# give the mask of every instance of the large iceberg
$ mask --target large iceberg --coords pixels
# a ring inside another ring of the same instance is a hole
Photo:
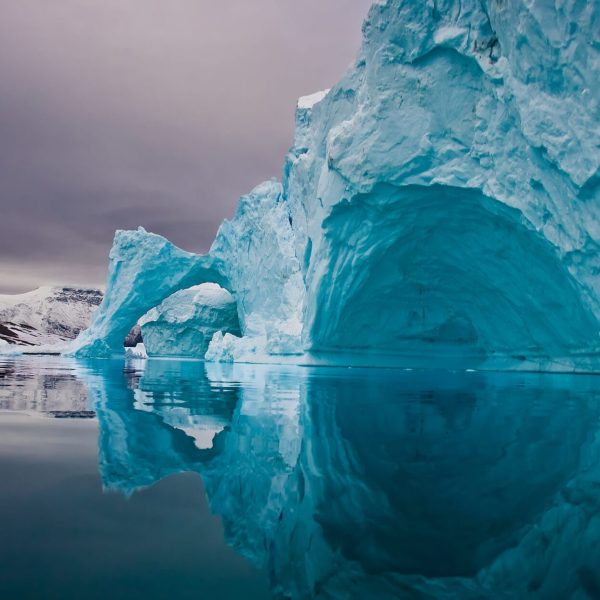
[[[237,302],[243,338],[216,334],[208,354],[213,360],[363,363],[565,370],[598,368],[600,296],[600,3],[569,0],[560,3],[476,0],[440,0],[436,2],[378,1],[372,6],[363,28],[364,42],[356,60],[339,83],[329,91],[301,99],[297,108],[295,141],[286,159],[282,183],[266,182],[242,199],[234,220],[223,224],[207,256],[185,254],[162,238],[141,231],[118,233],[113,247],[106,298],[91,328],[81,336],[74,350],[82,356],[120,352],[124,335],[140,316],[179,289],[211,280],[229,290]]]

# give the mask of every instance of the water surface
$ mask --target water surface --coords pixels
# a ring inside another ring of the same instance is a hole
[[[5,598],[417,598],[600,598],[600,378],[583,376],[228,365],[184,361],[82,362],[50,357],[20,357],[0,361],[0,597]]]

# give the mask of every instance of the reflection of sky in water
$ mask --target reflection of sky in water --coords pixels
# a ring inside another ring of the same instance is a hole
[[[596,567],[600,562],[600,444],[597,433],[600,410],[596,378],[583,376],[425,372],[208,364],[180,361],[153,361],[124,364],[117,361],[67,362],[62,359],[12,359],[1,364],[0,408],[44,412],[73,409],[96,411],[100,430],[98,462],[104,489],[117,491],[132,500],[167,484],[164,478],[175,473],[200,472],[211,510],[222,518],[225,541],[269,577],[272,594],[299,597],[351,592],[356,597],[494,598],[499,597],[594,597],[600,590]]]

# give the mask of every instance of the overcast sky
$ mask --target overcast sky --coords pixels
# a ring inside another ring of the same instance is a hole
[[[280,177],[285,153],[292,142],[294,109],[297,97],[332,86],[352,61],[360,44],[360,28],[372,0],[0,0],[0,292],[13,293],[48,284],[104,284],[107,258],[115,229],[143,226],[194,252],[207,250],[222,219],[233,215],[238,197],[269,177]]]

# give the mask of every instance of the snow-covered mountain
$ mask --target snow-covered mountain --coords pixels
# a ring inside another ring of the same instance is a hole
[[[103,294],[99,289],[66,287],[41,287],[33,291],[17,295],[0,295],[0,340],[4,340],[12,344],[31,346],[54,344],[75,338],[79,332],[89,326],[92,314],[102,300]]]

